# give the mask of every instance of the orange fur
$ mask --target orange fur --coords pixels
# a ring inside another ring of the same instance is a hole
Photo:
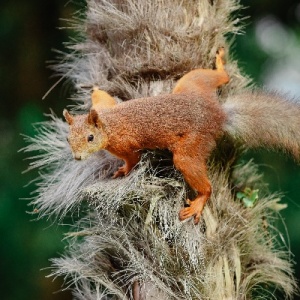
[[[91,97],[92,101],[92,107],[97,110],[103,109],[105,108],[109,108],[117,104],[116,100],[106,92],[96,87],[93,90]]]
[[[72,116],[65,110],[64,115],[70,126],[69,142],[75,159],[83,159],[96,150],[105,149],[124,160],[125,164],[116,171],[114,178],[128,174],[139,161],[142,149],[169,149],[173,154],[174,165],[183,175],[186,181],[198,194],[194,200],[187,200],[189,206],[182,209],[179,214],[181,221],[194,216],[194,223],[198,223],[204,206],[211,193],[211,185],[207,177],[206,160],[214,147],[216,139],[222,134],[226,116],[217,100],[216,90],[219,86],[228,82],[229,78],[223,66],[224,49],[221,48],[216,57],[216,70],[197,69],[190,72],[180,79],[174,89],[173,94],[163,95],[141,99],[135,99],[115,105],[114,99],[105,92],[96,89],[92,95],[93,107],[88,115]]]

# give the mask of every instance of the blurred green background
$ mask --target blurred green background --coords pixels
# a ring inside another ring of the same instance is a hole
[[[63,251],[63,232],[66,228],[46,220],[36,221],[33,216],[25,212],[32,210],[27,201],[19,198],[29,198],[34,185],[25,186],[38,175],[34,172],[21,174],[27,167],[28,162],[24,160],[25,156],[17,150],[25,146],[20,134],[33,135],[32,123],[46,119],[43,115],[51,108],[59,115],[67,104],[68,86],[58,85],[45,100],[41,100],[46,91],[58,80],[49,77],[54,73],[47,68],[46,62],[54,59],[56,55],[52,49],[63,49],[63,43],[69,40],[70,31],[56,29],[66,25],[65,21],[78,7],[70,2],[58,0],[46,1],[32,0],[22,1],[1,1],[0,20],[0,86],[1,90],[0,131],[0,234],[2,240],[0,248],[0,298],[7,300],[25,300],[34,299],[45,300],[72,299],[69,291],[55,293],[61,289],[63,283],[62,279],[53,280],[46,277],[50,272],[50,259],[59,256]],[[300,1],[264,0],[240,1],[248,7],[239,13],[250,16],[246,21],[245,35],[237,38],[234,56],[239,60],[240,66],[258,85],[288,91],[300,97]],[[300,276],[300,166],[282,155],[264,152],[255,153],[249,152],[245,159],[253,157],[265,174],[264,179],[270,183],[270,189],[274,191],[280,190],[286,194],[284,201],[289,205],[282,215],[288,230],[294,260],[298,262],[295,267],[298,280]]]

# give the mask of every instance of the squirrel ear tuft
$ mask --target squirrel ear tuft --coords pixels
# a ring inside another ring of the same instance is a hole
[[[97,127],[101,124],[101,121],[99,117],[98,112],[94,109],[92,108],[89,113],[88,118],[88,120],[89,124],[94,125]]]
[[[64,108],[63,115],[65,118],[65,119],[69,125],[72,125],[73,121],[73,116],[69,114],[69,113],[66,108],[65,110]]]

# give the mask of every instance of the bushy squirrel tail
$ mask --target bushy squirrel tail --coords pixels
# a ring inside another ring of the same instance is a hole
[[[294,156],[297,160],[300,160],[300,102],[293,99],[289,99],[277,93],[254,91],[238,95],[230,96],[223,105],[225,111],[227,116],[227,121],[224,128],[227,133],[235,139],[239,140],[248,147],[262,147],[280,149],[288,152]]]

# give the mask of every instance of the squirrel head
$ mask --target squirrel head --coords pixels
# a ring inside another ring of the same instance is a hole
[[[69,134],[67,139],[72,151],[73,156],[76,160],[80,160],[88,158],[91,154],[105,148],[106,143],[107,139],[104,133],[103,129],[103,125],[96,110],[92,108],[88,114],[80,115],[71,115],[66,109],[62,112],[69,126]]]

